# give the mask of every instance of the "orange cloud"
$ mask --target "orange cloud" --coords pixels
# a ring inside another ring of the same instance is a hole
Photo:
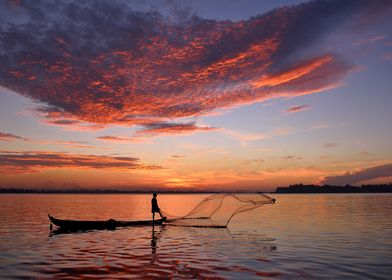
[[[267,87],[265,86],[271,87],[283,84],[300,78],[304,76],[330,62],[334,59],[331,55],[326,55],[326,56],[313,59],[313,60],[308,61],[301,65],[297,65],[297,66],[290,69],[274,75],[264,75],[261,79],[257,81],[251,82],[252,85],[257,88],[262,87]]]
[[[0,44],[2,67],[0,74],[0,85],[43,104],[38,110],[48,123],[84,130],[101,128],[110,124],[133,126],[143,126],[138,134],[177,134],[211,130],[184,125],[160,125],[169,122],[176,123],[184,118],[213,114],[217,110],[284,96],[290,97],[318,92],[336,87],[352,68],[351,64],[338,55],[315,49],[309,50],[315,41],[326,34],[326,30],[339,28],[339,24],[364,16],[377,8],[366,2],[360,2],[354,7],[346,1],[310,2],[274,10],[268,13],[237,22],[208,20],[195,16],[186,18],[174,24],[158,13],[133,11],[127,4],[119,6],[119,2],[110,2],[112,16],[102,17],[107,11],[91,2],[67,1],[58,3],[58,11],[72,10],[77,17],[63,13],[54,14],[47,5],[36,3],[33,10],[28,2],[21,2],[18,8],[18,17],[7,17],[4,21],[13,28],[3,29]],[[12,21],[21,16],[28,21],[22,25]],[[10,15],[15,13],[12,7],[5,7]],[[39,18],[32,13],[40,13]]]

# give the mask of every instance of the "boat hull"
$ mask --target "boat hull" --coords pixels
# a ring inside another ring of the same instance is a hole
[[[62,229],[73,230],[79,230],[102,229],[114,229],[118,227],[141,226],[148,226],[157,225],[161,224],[166,221],[166,218],[160,219],[153,221],[154,220],[134,221],[119,221],[112,219],[105,221],[91,221],[69,220],[64,220],[58,219],[52,216],[48,215],[51,222]]]

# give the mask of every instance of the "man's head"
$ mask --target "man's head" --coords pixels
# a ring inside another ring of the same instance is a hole
[[[153,194],[154,199],[155,198],[157,197],[157,193],[155,191]]]

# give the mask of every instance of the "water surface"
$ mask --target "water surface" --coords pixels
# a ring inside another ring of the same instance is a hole
[[[276,204],[263,206],[253,211],[240,214],[234,218],[227,229],[177,227],[167,226],[123,228],[112,231],[108,230],[56,235],[49,235],[48,213],[60,218],[105,220],[111,218],[121,220],[147,219],[150,215],[150,195],[76,195],[10,194],[0,196],[0,278],[11,279],[87,279],[178,278],[252,279],[265,278],[291,279],[295,278],[316,279],[390,279],[390,268],[392,264],[392,194],[337,194],[273,195],[277,200]],[[158,199],[161,207],[170,213],[183,215],[207,195],[160,195]]]

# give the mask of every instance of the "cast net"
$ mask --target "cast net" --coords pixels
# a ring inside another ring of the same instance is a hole
[[[266,204],[273,204],[276,200],[266,195],[256,193],[254,194],[214,194],[205,198],[198,204],[187,214],[183,216],[174,216],[162,210],[162,212],[167,218],[167,222],[173,225],[180,226],[203,227],[227,227],[233,217],[240,213],[246,212],[260,207]]]

